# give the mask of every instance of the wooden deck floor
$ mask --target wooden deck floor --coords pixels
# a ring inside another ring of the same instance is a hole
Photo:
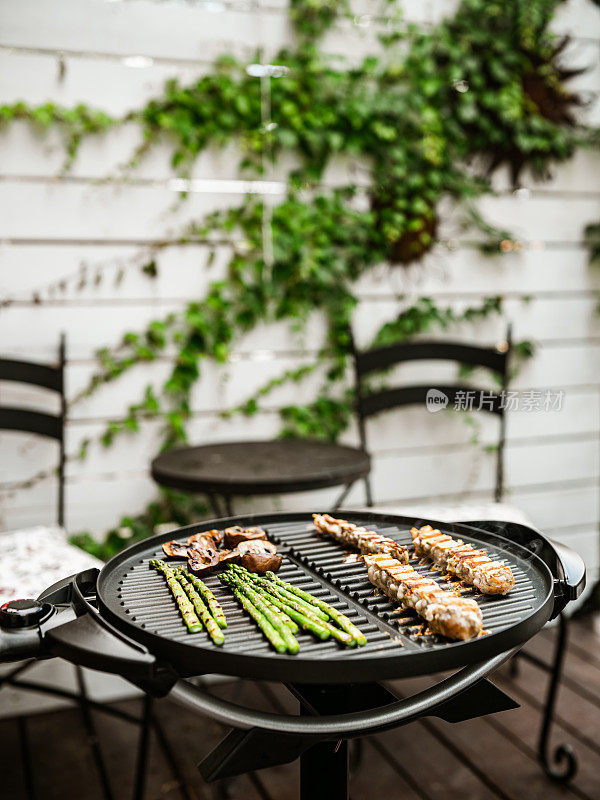
[[[600,617],[573,623],[564,679],[560,692],[552,744],[570,743],[578,756],[579,770],[571,785],[563,788],[545,777],[536,759],[536,743],[539,730],[541,704],[548,676],[522,659],[519,676],[512,680],[506,665],[494,680],[521,703],[520,709],[455,725],[430,718],[363,741],[363,760],[351,779],[351,800],[375,797],[439,800],[454,796],[466,800],[542,800],[567,799],[597,800],[600,796]],[[78,711],[70,709],[26,718],[25,734],[31,750],[33,767],[31,778],[38,798],[45,800],[101,800],[102,795]],[[168,759],[154,737],[151,744],[146,800],[214,800],[218,787],[204,783],[194,765],[223,736],[223,727],[198,717],[166,699],[155,703],[162,733],[173,754]],[[96,712],[101,745],[111,768],[111,782],[116,800],[129,800],[132,790],[137,731],[129,724]],[[292,764],[242,776],[230,786],[230,797],[248,800],[290,800],[298,796],[298,764]],[[0,720],[0,799],[26,800],[26,780],[20,758],[19,722]],[[219,686],[219,694],[256,707],[295,710],[296,704],[286,690],[276,685],[236,681]],[[527,646],[530,652],[548,659],[556,633],[546,629]],[[399,682],[397,686],[404,694],[425,686],[431,678]],[[127,711],[138,712],[140,700],[120,704]]]

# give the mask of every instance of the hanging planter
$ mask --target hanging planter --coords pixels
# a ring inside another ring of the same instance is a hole
[[[388,199],[379,195],[372,195],[370,201],[371,209],[375,215],[375,227],[382,239],[384,251],[387,255],[388,262],[393,265],[407,266],[419,260],[434,247],[437,238],[438,218],[434,209],[422,203],[425,208],[421,214],[412,214],[409,219],[405,220],[396,207],[394,198]]]

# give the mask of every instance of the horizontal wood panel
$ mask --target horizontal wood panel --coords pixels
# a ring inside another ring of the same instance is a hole
[[[86,0],[85,4],[72,0],[62,0],[59,13],[51,0],[24,0],[16,6],[5,6],[0,16],[2,43],[10,46],[107,53],[119,56],[135,53],[166,59],[206,60],[223,51],[224,47],[234,48],[240,53],[251,53],[257,45],[268,43],[274,51],[290,41],[291,32],[287,19],[287,3],[276,0],[260,0],[257,4],[236,0],[211,4],[207,7],[170,3],[144,2],[108,4],[100,0]],[[600,26],[591,2],[572,1],[559,10],[553,26],[561,32],[567,30],[580,37],[600,38]],[[365,20],[357,19],[358,25],[342,17],[325,43],[332,52],[345,52],[348,48],[349,36],[355,51],[361,46],[373,50],[377,25],[363,27]],[[404,20],[427,23],[438,21],[454,12],[457,0],[437,0],[425,3],[420,0],[404,0],[401,4]],[[355,0],[350,5],[357,17],[363,14],[378,15],[383,7],[366,0]],[[137,32],[133,43],[131,30]]]
[[[167,143],[155,145],[133,172],[127,172],[122,169],[141,142],[140,128],[131,122],[98,136],[91,136],[82,142],[76,158],[64,179],[93,181],[119,177],[122,181],[167,181],[167,188],[174,175],[170,162],[172,149]],[[24,179],[55,179],[61,172],[66,157],[59,131],[51,130],[43,134],[21,120],[1,131],[2,153],[0,160],[0,175],[7,177],[15,176]],[[549,178],[543,181],[536,179],[526,170],[520,178],[521,191],[517,198],[529,191],[537,193],[568,193],[599,194],[600,189],[593,177],[600,164],[598,153],[591,151],[578,151],[568,162],[554,167]],[[222,148],[211,148],[198,155],[190,174],[191,179],[214,180],[234,180],[240,177],[239,164],[242,157],[239,148],[233,143]],[[326,186],[351,184],[368,185],[370,178],[369,166],[353,158],[339,156],[331,161],[322,178]],[[289,154],[281,157],[269,175],[270,180],[285,181],[291,169],[295,168],[300,161]],[[496,192],[512,192],[513,188],[508,169],[502,168],[494,172],[492,184]],[[586,108],[583,120],[592,125],[600,121],[600,99]]]
[[[238,205],[244,195],[234,193],[197,193],[173,209],[176,196],[160,187],[136,186],[83,186],[72,183],[27,183],[6,179],[0,183],[0,206],[6,209],[0,220],[0,237],[33,239],[143,240],[152,241],[179,230],[182,225],[213,210]],[[511,229],[522,241],[580,242],[584,225],[595,221],[600,214],[600,198],[571,198],[567,204],[559,198],[533,196],[525,200],[502,196],[482,198],[481,211],[494,224]],[[443,222],[446,237],[454,239],[458,233],[452,215]]]
[[[483,321],[475,323],[467,322],[453,325],[450,332],[433,330],[426,338],[453,338],[460,341],[496,342],[504,338],[506,331],[506,319],[511,321],[514,341],[525,339],[535,339],[540,342],[588,339],[600,335],[600,324],[597,312],[597,296],[591,292],[582,296],[568,297],[559,295],[524,301],[520,298],[508,298],[503,305],[505,320],[494,314]],[[358,333],[357,338],[360,347],[367,347],[384,322],[395,319],[402,310],[411,305],[410,297],[400,302],[391,300],[367,301],[361,302],[355,313],[354,324]],[[449,303],[458,315],[464,309],[478,304],[473,298],[463,299],[457,297]]]
[[[583,228],[597,218],[600,211],[600,199],[592,198],[578,199],[570,199],[568,203],[547,197],[532,197],[523,200],[503,196],[503,197],[483,197],[479,204],[480,211],[489,222],[501,228],[509,229],[514,236],[522,241],[569,242],[580,241]],[[453,220],[449,219],[441,225],[449,233],[453,230]]]
[[[574,488],[553,488],[551,494],[544,490],[533,492],[513,490],[508,493],[507,502],[516,507],[527,515],[535,525],[543,531],[576,525],[589,528],[596,524],[600,511],[599,507],[600,501],[597,486],[592,483],[586,486]]]
[[[359,294],[442,294],[463,296],[480,293],[487,295],[513,293],[527,294],[587,290],[595,290],[599,286],[600,276],[597,270],[591,269],[588,263],[588,253],[582,246],[576,246],[554,250],[537,244],[538,249],[528,249],[494,257],[485,257],[476,250],[460,249],[450,253],[441,245],[421,263],[410,268],[382,266],[377,268],[360,280],[358,287]]]
[[[116,297],[113,306],[91,301],[71,304],[49,302],[34,309],[39,324],[34,328],[28,327],[27,321],[32,312],[31,305],[14,304],[4,309],[0,319],[0,335],[5,343],[4,350],[8,353],[30,353],[32,358],[52,357],[61,330],[68,331],[68,358],[80,360],[92,358],[98,347],[117,344],[125,332],[142,331],[151,319],[163,319],[171,312],[184,307],[184,301],[164,300],[158,294],[144,301],[118,302]],[[514,341],[526,338],[546,343],[594,339],[600,334],[595,293],[585,293],[580,296],[552,296],[524,301],[519,298],[510,298],[504,302],[505,319],[512,320]],[[270,339],[270,350],[281,352],[319,349],[323,341],[324,324],[320,315],[316,313],[303,332],[292,332],[288,323],[264,324],[234,342],[234,349],[246,353],[260,348]],[[410,297],[402,301],[375,297],[361,301],[355,315],[354,325],[359,347],[367,347],[384,322],[393,320],[417,299]],[[507,322],[495,314],[481,322],[456,324],[450,332],[435,330],[427,337],[495,343],[505,336]],[[449,305],[458,313],[463,309],[480,303],[482,298],[450,298],[439,299],[440,306]]]
[[[5,10],[0,19],[4,43],[17,47],[29,47],[80,52],[84,51],[121,56],[140,54],[166,60],[209,61],[224,52],[231,52],[241,58],[250,58],[259,46],[264,46],[267,53],[273,53],[292,42],[293,35],[285,6],[277,2],[236,2],[214,3],[207,9],[201,5],[163,4],[155,2],[118,3],[111,7],[101,0],[87,0],[84,4],[69,0],[62,5],[60,14],[49,0],[38,2],[30,0],[22,5],[18,12]],[[379,27],[376,23],[365,28],[343,17],[325,39],[324,48],[333,53],[345,53],[350,42],[355,57],[378,48],[376,34]],[[427,6],[415,0],[402,3],[405,17],[414,21],[427,21],[429,16]],[[351,4],[355,14],[378,11],[372,4],[363,0]],[[137,32],[133,42],[131,33],[132,29]]]
[[[489,496],[479,493],[464,493],[460,495],[445,495],[441,500],[435,497],[415,504],[398,505],[393,502],[387,504],[378,502],[376,506],[379,510],[408,515],[417,514],[434,519],[438,517],[464,519],[490,518],[494,515],[501,519],[516,515],[524,519],[527,523],[544,531],[550,528],[554,530],[572,529],[575,525],[586,529],[593,525],[597,518],[599,501],[597,487],[592,480],[561,486],[553,485],[551,495],[553,502],[549,503],[549,491],[544,487],[537,487],[533,490],[514,488],[507,491],[499,508],[489,500]]]
[[[61,330],[68,333],[68,360],[91,360],[99,347],[116,345],[127,331],[142,332],[147,324],[155,319],[164,319],[170,313],[184,307],[184,302],[164,301],[157,297],[146,302],[78,305],[48,304],[33,309],[29,306],[13,305],[3,310],[0,316],[0,335],[5,355],[27,354],[31,358],[53,359]],[[493,344],[504,339],[507,319],[513,321],[513,340],[533,339],[540,344],[593,339],[600,335],[600,325],[596,311],[597,299],[587,294],[580,297],[544,298],[525,303],[512,299],[505,303],[506,319],[495,315],[482,322],[457,324],[449,331],[433,329],[427,338],[451,339]],[[242,353],[265,352],[265,358],[292,351],[313,353],[322,345],[325,329],[323,318],[317,313],[303,331],[295,332],[288,322],[260,325],[233,343],[233,350]],[[367,347],[384,322],[395,319],[412,301],[401,301],[363,300],[356,311],[354,326],[359,347]],[[479,304],[479,299],[449,303],[459,312],[461,308]],[[28,324],[33,312],[36,316],[36,327]],[[450,304],[440,300],[440,305]]]
[[[211,249],[204,245],[172,247],[157,254],[158,276],[150,280],[139,268],[151,256],[144,248],[132,246],[77,244],[6,244],[0,245],[0,296],[17,300],[24,305],[33,305],[33,292],[39,292],[42,298],[61,305],[109,302],[116,304],[126,301],[171,300],[203,296],[211,282],[225,277],[230,251],[228,247],[218,246],[213,264],[206,267]],[[527,295],[559,293],[561,297],[600,289],[600,271],[589,266],[587,252],[582,245],[562,249],[529,249],[496,257],[484,257],[478,251],[462,248],[452,252],[441,246],[421,264],[410,268],[384,265],[368,272],[353,288],[358,296],[367,299],[376,297],[389,300],[398,295],[438,295],[456,299],[495,295]],[[80,287],[80,269],[85,264],[89,277],[87,286]],[[99,273],[102,281],[97,285],[93,279]],[[54,286],[53,299],[48,294],[49,286]],[[59,290],[58,285],[64,279],[65,290]],[[122,268],[124,272],[117,286],[116,281]]]
[[[82,186],[70,183],[43,184],[37,185],[5,181],[0,183],[0,205],[4,210],[0,223],[0,236],[6,238],[16,237],[49,239],[140,240],[154,241],[180,233],[183,226],[190,221],[200,219],[209,212],[241,204],[243,194],[209,193],[192,195],[187,202],[173,207],[178,195],[162,188],[126,186],[120,189],[107,186]]]
[[[518,389],[545,387],[566,387],[576,384],[596,384],[597,377],[600,373],[600,345],[594,342],[586,344],[573,343],[567,344],[549,344],[542,345],[537,349],[535,357],[524,363],[515,379],[511,383],[511,388]]]

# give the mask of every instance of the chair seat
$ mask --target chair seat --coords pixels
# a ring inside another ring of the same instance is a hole
[[[27,529],[17,530],[0,534],[0,604],[20,598],[36,598],[44,590],[59,580],[80,571],[94,567],[102,567],[103,563],[80,549],[68,543],[66,532],[58,526],[47,527],[38,526]]]
[[[160,455],[152,463],[152,476],[160,484],[167,487],[192,492],[212,492],[225,495],[251,495],[294,492],[347,484],[367,475],[370,468],[370,457],[364,450],[317,440],[284,439],[280,440],[223,443],[174,449]]]

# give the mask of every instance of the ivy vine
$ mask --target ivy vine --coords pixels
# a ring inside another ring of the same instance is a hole
[[[162,386],[149,385],[124,416],[110,422],[101,438],[108,447],[120,433],[137,431],[143,417],[164,419],[164,448],[185,440],[191,393],[206,358],[225,365],[237,339],[260,323],[287,319],[300,331],[316,311],[324,316],[328,333],[317,358],[270,381],[239,407],[224,413],[254,415],[269,392],[287,382],[300,383],[318,368],[324,371],[323,384],[314,402],[281,408],[282,435],[337,438],[349,424],[354,399],[345,381],[350,351],[350,325],[358,301],[353,288],[358,279],[383,262],[397,269],[417,261],[440,243],[441,202],[449,200],[462,212],[462,234],[484,253],[498,254],[514,248],[511,233],[491,226],[476,210],[475,200],[493,192],[492,175],[500,166],[508,166],[515,187],[526,168],[538,179],[547,178],[551,167],[570,158],[577,148],[597,146],[598,133],[578,123],[575,112],[583,100],[567,88],[568,80],[578,72],[561,66],[566,40],[550,32],[549,23],[560,0],[463,0],[453,16],[428,29],[403,23],[392,1],[380,26],[378,54],[341,66],[321,50],[321,38],[349,8],[344,0],[291,0],[290,15],[296,36],[294,44],[275,55],[273,78],[258,80],[248,66],[229,56],[219,58],[211,71],[188,84],[170,79],[162,94],[119,120],[82,105],[67,110],[49,102],[33,109],[22,102],[0,108],[1,124],[22,118],[44,129],[58,126],[63,134],[69,168],[83,139],[131,120],[141,127],[142,141],[126,168],[134,169],[154,145],[167,142],[172,151],[171,164],[178,175],[188,178],[197,157],[208,148],[236,142],[241,150],[240,174],[264,175],[284,154],[293,154],[297,163],[288,176],[287,196],[272,207],[253,194],[236,207],[216,212],[189,225],[169,242],[161,242],[141,268],[151,280],[160,269],[160,251],[170,244],[205,243],[213,251],[224,242],[232,247],[225,280],[213,282],[206,295],[98,352],[98,369],[83,394],[87,396],[135,366],[175,352],[169,377]],[[378,331],[374,344],[391,343],[432,329],[501,312],[502,298],[493,297],[459,313],[423,297]],[[324,188],[325,170],[337,159],[355,165],[355,177],[343,187]],[[265,252],[265,219],[273,251]],[[519,345],[524,357],[533,350],[528,341]],[[265,89],[268,93],[269,116],[265,119]]]

